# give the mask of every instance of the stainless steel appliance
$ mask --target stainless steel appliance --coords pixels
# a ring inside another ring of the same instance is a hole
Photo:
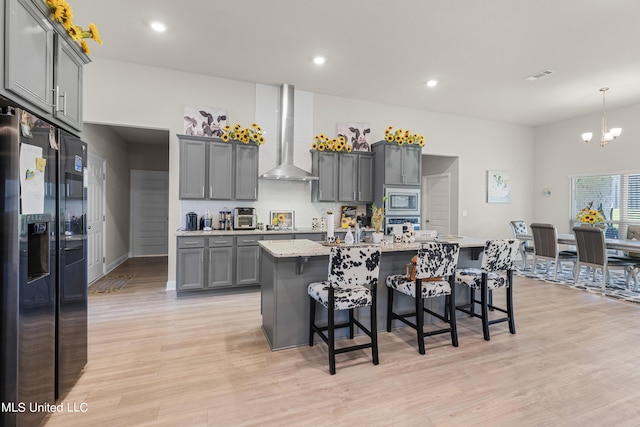
[[[412,224],[414,231],[420,230],[420,217],[385,217],[385,224],[384,229],[387,234],[393,234],[397,231],[405,231],[404,228],[406,223]]]
[[[234,210],[233,222],[234,222],[233,228],[237,230],[241,229],[248,230],[254,230],[256,227],[256,217],[254,208],[246,207],[242,207],[236,208]]]
[[[0,400],[4,405],[0,414],[0,425],[39,425],[47,412],[29,411],[29,404],[52,404],[66,394],[76,380],[87,360],[87,252],[86,197],[87,193],[86,144],[77,138],[48,124],[27,112],[6,104],[0,99],[0,223],[3,237],[0,242],[0,256],[3,266],[0,278],[0,339],[2,351],[0,355]],[[26,410],[10,407],[12,403],[26,405]]]
[[[421,188],[393,188],[387,187],[384,194],[386,198],[385,205],[385,216],[403,216],[405,217],[420,216],[421,207],[420,200]]]

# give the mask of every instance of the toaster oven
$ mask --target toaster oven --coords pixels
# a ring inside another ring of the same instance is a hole
[[[233,228],[237,230],[254,230],[256,227],[256,217],[254,208],[244,208],[235,208],[234,212],[233,221]]]

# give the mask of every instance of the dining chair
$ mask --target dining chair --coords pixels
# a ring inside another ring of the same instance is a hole
[[[379,246],[349,246],[347,247],[332,247],[329,258],[328,277],[326,281],[312,283],[308,285],[308,293],[310,300],[309,345],[313,347],[316,332],[329,347],[329,368],[332,375],[336,373],[335,355],[351,351],[371,348],[373,364],[378,366],[379,360],[378,354],[376,300],[381,251]],[[371,340],[367,343],[335,349],[335,330],[341,328],[349,328],[349,338],[354,339],[354,325],[359,327]],[[354,315],[354,309],[370,306],[370,328],[366,328]],[[327,308],[327,326],[319,326],[315,321],[316,307],[316,302]],[[335,324],[335,311],[347,310],[349,317],[347,323]]]
[[[546,273],[549,274],[549,263],[554,262],[554,269],[553,278],[555,281],[559,269],[561,270],[563,262],[572,262],[572,271],[575,271],[575,265],[577,258],[577,253],[566,251],[559,251],[557,240],[557,230],[555,225],[551,224],[538,223],[534,223],[529,226],[533,235],[534,247],[534,251],[532,268],[532,272],[536,273],[538,259],[546,260]]]
[[[387,310],[387,332],[391,332],[393,319],[397,319],[416,330],[419,354],[425,354],[424,337],[450,332],[452,345],[458,348],[455,308],[455,273],[460,249],[458,244],[428,242],[423,244],[417,255],[415,281],[405,274],[390,275],[385,279],[388,291]],[[393,311],[394,292],[399,292],[413,298],[415,303],[415,310],[410,313],[399,314]],[[441,328],[436,330],[424,331],[424,313],[426,313],[449,325],[445,328]],[[445,296],[444,314],[437,313],[431,309],[424,306],[425,299],[433,298]],[[415,323],[406,319],[415,316]]]
[[[529,233],[527,226],[525,221],[521,220],[515,220],[510,222],[511,229],[514,239],[518,239],[518,235],[528,235]],[[534,250],[527,240],[520,240],[518,251],[523,261],[522,268],[523,270],[526,269],[527,261],[527,254],[533,254]]]
[[[634,263],[634,267],[630,273],[631,276],[629,280],[627,280],[627,288],[629,288],[630,280],[634,280],[634,291],[638,293],[638,273],[640,270],[640,252],[629,251],[625,251],[622,255],[610,256],[610,257],[618,260],[622,260]],[[626,240],[640,240],[640,225],[628,225],[626,233]]]
[[[517,239],[487,240],[482,255],[481,268],[460,269],[456,273],[456,283],[470,288],[469,303],[458,306],[455,309],[481,319],[484,337],[485,341],[490,341],[489,325],[508,321],[510,334],[516,334],[513,306],[513,270],[520,243]],[[506,308],[496,306],[489,299],[489,292],[503,287],[506,291]],[[489,310],[502,312],[507,316],[489,319]],[[475,313],[475,304],[480,304],[481,314]],[[480,290],[480,300],[476,300],[475,291]]]
[[[610,278],[610,269],[619,269],[623,271],[625,275],[625,280],[628,287],[635,266],[634,262],[621,259],[612,256],[608,256],[606,246],[604,231],[599,228],[586,225],[572,227],[575,236],[577,251],[577,260],[574,273],[574,283],[578,283],[582,267],[592,268],[592,283],[596,283],[596,272],[599,268],[602,273],[602,283],[601,288],[604,290]]]

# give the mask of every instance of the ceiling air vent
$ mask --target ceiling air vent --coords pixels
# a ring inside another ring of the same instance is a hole
[[[524,80],[534,81],[547,76],[554,73],[553,71],[549,70],[544,70],[524,78],[526,79]]]

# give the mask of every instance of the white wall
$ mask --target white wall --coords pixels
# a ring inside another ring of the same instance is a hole
[[[635,105],[630,107],[607,111],[607,119],[610,127],[623,127],[621,136],[604,148],[586,144],[580,139],[580,134],[587,131],[593,132],[594,138],[599,140],[600,134],[601,113],[595,114],[541,127],[535,129],[535,161],[534,190],[532,200],[534,208],[533,219],[538,222],[546,222],[556,224],[559,232],[570,233],[569,222],[576,212],[570,212],[570,177],[574,175],[625,172],[640,172],[640,145],[636,142],[640,141],[640,130],[637,125],[640,114],[640,105]],[[542,188],[549,188],[552,193],[550,197],[543,197]]]
[[[510,235],[507,221],[517,218],[531,221],[533,208],[532,204],[534,139],[533,130],[526,127],[466,118],[313,93],[313,133],[335,134],[336,123],[348,121],[369,121],[372,126],[372,141],[381,140],[386,126],[406,128],[426,136],[426,144],[422,153],[460,157],[460,177],[459,208],[469,213],[468,217],[459,217],[459,233],[465,235],[484,237],[506,237]],[[182,204],[178,198],[178,143],[175,135],[183,132],[183,109],[185,105],[199,105],[226,108],[231,123],[238,122],[246,126],[256,120],[255,108],[256,88],[255,84],[142,66],[99,58],[85,67],[84,86],[84,117],[87,122],[170,129],[169,164],[170,176],[169,199],[169,230],[175,230],[184,223]],[[325,208],[324,204],[306,204],[310,197],[307,183],[270,183],[260,182],[260,195],[275,194],[274,198],[260,199],[259,215],[267,213],[271,206],[282,209],[284,203],[293,203],[302,227]],[[486,204],[486,173],[487,169],[508,170],[512,176],[513,198],[511,204]],[[270,137],[267,144],[260,149],[260,170],[272,167],[275,156],[275,137]],[[169,240],[169,281],[175,280],[175,240],[172,235]],[[297,140],[294,157],[307,156],[312,140],[303,141]],[[230,201],[228,208],[242,205]]]
[[[89,154],[100,157],[106,161],[105,204],[106,219],[105,224],[105,262],[107,266],[115,265],[128,258],[129,250],[129,213],[130,207],[129,194],[130,179],[129,175],[128,145],[106,127],[89,124],[84,124],[83,140],[87,141]]]

